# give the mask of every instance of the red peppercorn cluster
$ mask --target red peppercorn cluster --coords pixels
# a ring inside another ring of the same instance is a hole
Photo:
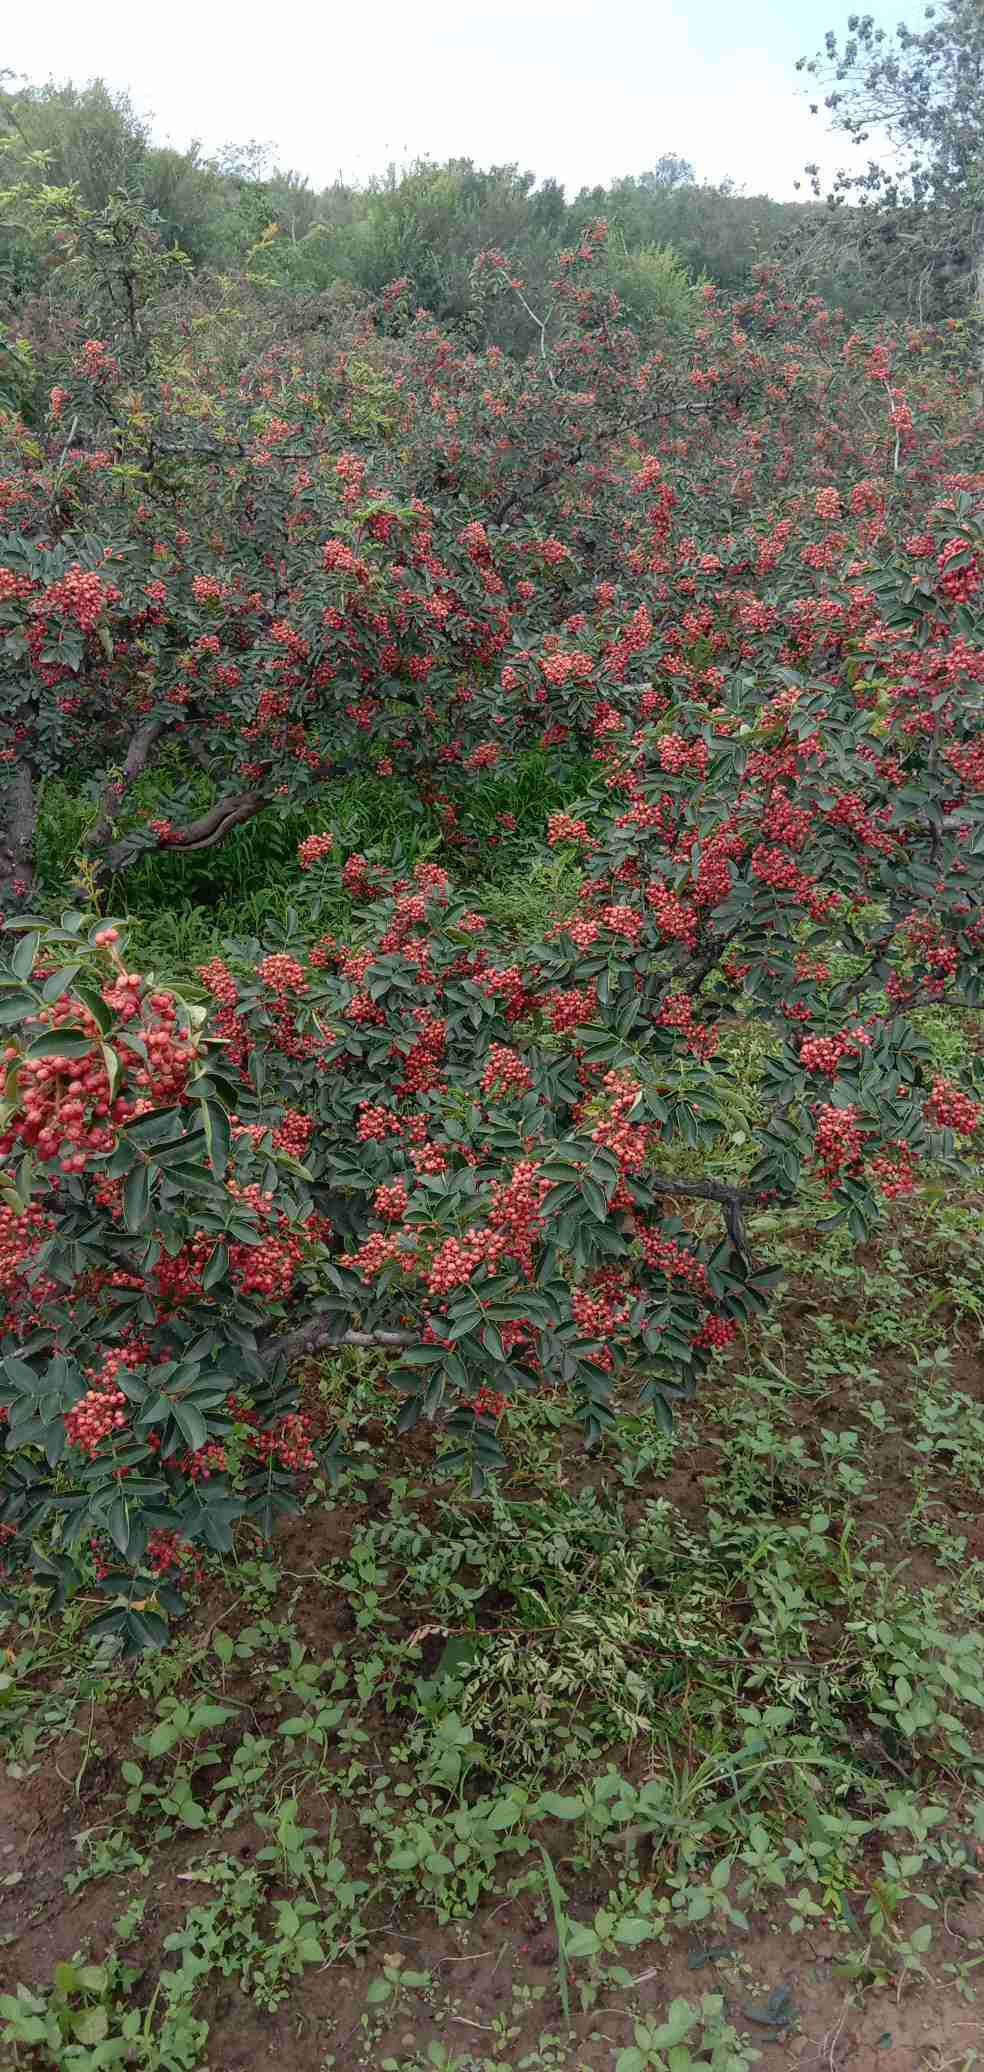
[[[40,620],[56,616],[73,619],[84,633],[92,632],[107,609],[120,600],[121,594],[117,587],[107,582],[98,572],[83,570],[79,564],[73,564],[62,578],[52,584],[35,600],[32,609]]]
[[[232,975],[219,957],[214,957],[206,965],[199,967],[198,976],[219,1006],[212,1023],[216,1035],[223,1041],[230,1064],[242,1071],[252,1045],[252,1039],[246,1023],[237,1012],[238,988]]]
[[[400,1221],[405,1213],[409,1199],[409,1192],[405,1183],[400,1180],[389,1183],[384,1183],[376,1188],[373,1198],[373,1206],[376,1213],[388,1221]]]
[[[189,1305],[201,1299],[203,1291],[202,1278],[215,1250],[215,1240],[209,1233],[199,1232],[173,1255],[163,1250],[153,1270],[161,1314]]]
[[[290,1295],[302,1254],[301,1239],[293,1234],[278,1236],[267,1234],[254,1246],[234,1244],[229,1247],[229,1271],[231,1280],[243,1295],[259,1297],[267,1301],[284,1301]]]
[[[440,866],[426,859],[420,859],[414,867],[414,880],[424,893],[445,903],[450,895],[450,880],[447,872]]]
[[[426,1282],[428,1293],[437,1298],[446,1296],[459,1286],[467,1285],[480,1265],[487,1260],[489,1233],[485,1231],[472,1231],[459,1238],[453,1237],[446,1240],[432,1261]]]
[[[507,1046],[493,1043],[490,1047],[487,1064],[481,1081],[481,1091],[486,1095],[495,1094],[501,1097],[511,1094],[523,1095],[532,1089],[532,1079],[528,1066],[516,1051]]]
[[[307,981],[304,969],[298,961],[285,953],[271,953],[262,959],[257,968],[257,975],[264,988],[279,997],[292,993],[300,993],[306,990]]]
[[[956,536],[945,541],[937,557],[937,567],[940,572],[939,590],[952,604],[964,604],[979,591],[984,583],[984,567],[979,556],[966,539]],[[959,566],[950,566],[958,560]]]
[[[871,1040],[868,1032],[860,1027],[853,1030],[842,1032],[832,1037],[805,1037],[800,1047],[799,1060],[806,1070],[821,1072],[832,1078],[836,1075],[845,1056],[857,1057],[863,1049],[869,1046]]]
[[[154,992],[147,996],[144,1004],[141,1033],[147,1056],[146,1069],[137,1063],[132,1071],[133,1084],[156,1106],[180,1105],[184,1097],[195,1048],[191,1031],[177,1027],[178,1007],[172,995],[162,992]],[[156,1018],[151,1025],[149,1016]]]
[[[600,925],[595,919],[573,920],[562,924],[558,932],[566,933],[577,949],[583,951],[593,946],[600,934]]]
[[[968,788],[975,791],[984,791],[984,738],[965,746],[954,745],[944,750],[944,760]]]
[[[513,1258],[528,1275],[533,1276],[533,1248],[543,1234],[542,1206],[552,1184],[541,1176],[538,1166],[527,1159],[518,1164],[507,1181],[493,1184],[491,1189],[485,1257],[491,1267],[502,1252]]]
[[[692,1054],[703,1060],[710,1058],[718,1048],[718,1036],[714,1029],[696,1022],[694,1014],[694,1003],[688,994],[669,995],[662,1004],[657,1020],[661,1026],[673,1028],[680,1032]]]
[[[261,1461],[274,1461],[285,1470],[297,1474],[311,1472],[317,1467],[317,1459],[312,1447],[310,1420],[302,1413],[291,1413],[286,1415],[267,1431],[255,1433],[250,1442],[251,1449]]]
[[[592,1292],[583,1288],[573,1290],[571,1305],[574,1318],[580,1331],[587,1337],[604,1337],[624,1322],[629,1312],[629,1302],[622,1300],[612,1291],[602,1289]]]
[[[279,1124],[273,1134],[273,1146],[302,1162],[306,1153],[315,1127],[314,1118],[292,1108],[285,1108]]]
[[[382,1142],[390,1135],[401,1135],[403,1126],[399,1118],[383,1106],[371,1103],[365,1103],[359,1106],[356,1130],[357,1139],[362,1142]]]
[[[122,1068],[116,1092],[112,1090],[99,1026],[88,1007],[68,994],[39,1014],[55,1034],[63,1024],[90,1037],[93,1048],[81,1057],[59,1055],[18,1061],[18,1106],[0,1140],[0,1155],[18,1144],[35,1149],[43,1159],[58,1160],[64,1173],[82,1173],[94,1156],[113,1149],[118,1126],[148,1106],[170,1106],[183,1098],[195,1048],[191,1032],[177,1026],[177,1004],[168,992],[143,993],[144,979],[119,967],[114,981],[103,989],[103,997],[125,1027],[117,1033],[117,1067]],[[140,1047],[130,1047],[125,1026],[135,1024]],[[102,931],[104,945],[111,947],[116,931]],[[9,1045],[4,1055],[12,1064],[19,1054]]]
[[[871,1158],[867,1166],[867,1174],[887,1199],[904,1198],[913,1195],[917,1179],[917,1160],[912,1148],[904,1142],[898,1142],[887,1151]]]
[[[141,1357],[146,1358],[146,1347],[131,1346],[107,1351],[101,1370],[88,1369],[95,1383],[65,1415],[63,1420],[68,1444],[79,1448],[92,1458],[105,1438],[127,1427],[129,1423],[125,1395],[115,1382],[119,1371],[137,1365]]]
[[[478,1391],[473,1401],[472,1407],[476,1417],[485,1417],[497,1421],[502,1418],[506,1408],[507,1399],[504,1393],[495,1390],[483,1384]]]
[[[96,1388],[88,1391],[63,1419],[68,1444],[79,1448],[93,1458],[105,1436],[127,1426],[126,1399],[120,1390]]]
[[[385,1012],[379,1004],[375,1002],[369,992],[356,990],[344,1010],[345,1018],[359,1026],[384,1027],[386,1022]]]
[[[413,1018],[420,1032],[413,1046],[402,1057],[402,1075],[395,1089],[399,1097],[426,1092],[439,1085],[443,1076],[447,1028],[447,1022],[426,1009],[414,1008]]]
[[[120,372],[119,363],[104,340],[89,339],[84,342],[75,364],[76,371],[81,377],[93,381],[106,381],[118,378]]]
[[[590,1133],[593,1140],[611,1152],[624,1172],[638,1172],[644,1163],[653,1132],[649,1126],[631,1124],[629,1119],[640,1104],[642,1089],[629,1073],[607,1072],[601,1084],[607,1112],[593,1126]]]
[[[984,1108],[944,1077],[938,1075],[933,1082],[930,1094],[923,1106],[923,1117],[931,1127],[951,1130],[960,1135],[971,1136],[979,1126]]]
[[[666,1238],[658,1228],[654,1229],[635,1218],[634,1228],[648,1267],[664,1275],[668,1282],[677,1279],[699,1296],[706,1297],[709,1292],[706,1269],[698,1258],[672,1238]]]
[[[93,1039],[93,1049],[81,1058],[55,1055],[35,1060],[20,1060],[17,1081],[17,1109],[0,1138],[0,1156],[11,1154],[17,1145],[35,1150],[43,1160],[59,1161],[64,1173],[82,1172],[92,1156],[110,1150],[115,1142],[114,1120],[124,1113],[123,1103],[112,1101],[108,1073],[98,1042],[99,1031],[93,1015],[75,1003],[62,1000],[46,1013],[53,1031],[64,1022],[80,1028]],[[18,1052],[9,1045],[4,1054],[9,1063],[18,1061]]]
[[[575,1028],[591,1023],[599,1012],[596,986],[582,988],[559,989],[549,996],[547,1004],[550,1022],[555,1033],[564,1034]]]
[[[9,568],[0,568],[0,604],[24,602],[30,598],[34,589],[33,579],[26,575],[19,575]]]
[[[625,939],[634,947],[638,942],[642,933],[643,923],[641,914],[626,904],[611,904],[602,909],[600,918],[605,927],[612,933]]]
[[[374,883],[370,867],[366,858],[358,854],[354,854],[346,861],[341,873],[341,881],[346,890],[355,898],[368,899],[372,897],[374,892]]]
[[[40,1245],[55,1229],[54,1219],[35,1203],[21,1209],[0,1201],[0,1296],[13,1300],[21,1298],[27,1289],[23,1278],[25,1270],[31,1263]],[[41,1287],[34,1286],[34,1300],[40,1300],[45,1288],[53,1284],[45,1283]]]
[[[206,964],[198,968],[198,975],[214,999],[221,1005],[234,1006],[238,999],[238,989],[235,981],[227,967],[219,957],[215,956]]]
[[[737,1337],[738,1323],[733,1319],[710,1315],[703,1323],[691,1342],[695,1350],[705,1350],[722,1351]]]
[[[839,797],[826,816],[831,825],[845,828],[854,834],[862,845],[885,855],[891,855],[899,847],[899,839],[878,825],[857,792],[846,792]],[[882,818],[888,819],[887,809],[883,809]]]
[[[701,779],[706,776],[708,764],[708,754],[706,743],[699,739],[689,744],[680,734],[669,732],[661,737],[658,746],[658,760],[663,773],[674,775],[692,775]]]
[[[382,1232],[371,1232],[355,1251],[341,1254],[339,1264],[358,1273],[365,1281],[370,1281],[381,1273],[387,1265],[396,1264],[409,1271],[417,1265],[417,1253],[397,1235],[387,1235]]]
[[[356,557],[350,547],[343,541],[332,539],[325,543],[322,552],[322,564],[326,572],[331,573],[353,574],[362,580],[368,580],[369,572],[367,565]]]
[[[692,947],[696,941],[698,918],[694,909],[659,879],[646,886],[646,903],[666,943],[687,943]]]
[[[488,968],[475,975],[481,990],[492,998],[503,1000],[506,1019],[510,1022],[525,1018],[534,1004],[528,988],[529,973],[524,974],[518,966],[511,965],[500,968]]]
[[[814,1131],[814,1156],[818,1169],[830,1192],[843,1173],[856,1174],[860,1168],[866,1132],[862,1128],[858,1109],[852,1105],[843,1108],[822,1104],[816,1109]]]
[[[187,1452],[177,1457],[174,1463],[178,1472],[193,1482],[208,1481],[214,1476],[225,1472],[228,1464],[225,1449],[218,1441],[210,1440],[200,1449]],[[149,1443],[154,1446],[154,1435],[150,1435]]]
[[[224,594],[224,586],[214,577],[198,574],[192,580],[192,594],[197,603],[202,604],[221,601]]]
[[[411,1165],[417,1174],[423,1176],[427,1175],[436,1176],[448,1171],[448,1161],[438,1145],[430,1140],[411,1146],[408,1154]]]
[[[833,486],[820,488],[815,494],[814,503],[815,515],[830,522],[841,517],[841,500],[839,491]]]
[[[190,1542],[178,1533],[159,1528],[149,1534],[146,1553],[146,1565],[156,1575],[165,1575],[174,1570],[179,1570],[185,1583],[191,1580],[200,1585],[205,1581],[204,1563]]]
[[[956,945],[947,941],[937,920],[932,915],[915,913],[906,917],[903,927],[904,936],[910,948],[917,954],[921,954],[930,970],[940,979],[953,975],[957,969],[958,957]]]
[[[310,869],[331,852],[334,845],[334,838],[330,833],[310,834],[299,843],[297,851],[298,859],[303,869]]]

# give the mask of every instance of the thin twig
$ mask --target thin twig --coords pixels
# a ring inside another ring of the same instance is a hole
[[[66,458],[71,446],[78,423],[77,414],[72,421],[55,470],[54,481],[57,484],[64,466]]]
[[[495,268],[496,273],[507,283],[540,333],[540,355],[552,387],[556,390],[557,384],[552,364],[547,354],[546,345],[546,331],[553,313],[552,307],[544,319],[537,317],[518,282],[509,276],[500,268]]]

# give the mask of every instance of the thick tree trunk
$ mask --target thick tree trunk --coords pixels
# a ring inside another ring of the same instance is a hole
[[[984,211],[977,222],[974,261],[974,293],[971,320],[975,330],[976,362],[977,373],[976,398],[978,408],[984,408]]]
[[[37,811],[34,781],[30,766],[23,760],[13,768],[5,782],[0,781],[0,912],[16,911],[27,905],[33,890],[35,873],[34,852]]]

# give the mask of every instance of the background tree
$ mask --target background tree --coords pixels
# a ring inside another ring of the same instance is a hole
[[[984,14],[978,0],[946,0],[942,9],[925,8],[926,27],[915,32],[902,23],[891,36],[869,15],[851,15],[845,40],[828,31],[823,51],[799,66],[827,88],[822,107],[857,148],[873,142],[876,150],[859,169],[839,171],[828,199],[833,209],[852,197],[865,212],[868,250],[898,251],[909,282],[931,284],[945,307],[973,318],[980,355],[984,279]],[[820,192],[819,168],[808,166],[816,194]]]

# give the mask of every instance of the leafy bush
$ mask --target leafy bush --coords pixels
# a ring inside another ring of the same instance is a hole
[[[976,568],[972,535],[953,531],[934,488],[940,451],[972,517],[974,476],[960,470],[973,430],[928,336],[864,340],[816,304],[793,305],[774,279],[731,308],[705,290],[694,338],[651,352],[613,300],[606,226],[590,225],[564,261],[538,323],[541,348],[525,368],[494,349],[476,356],[405,312],[392,337],[406,282],[396,281],[372,310],[326,314],[325,331],[284,341],[261,304],[202,313],[129,204],[92,216],[56,193],[46,203],[98,288],[124,301],[132,316],[119,338],[45,341],[50,408],[39,436],[12,415],[0,419],[4,534],[0,536],[0,756],[5,771],[0,903],[31,906],[40,790],[53,780],[85,778],[92,800],[75,875],[84,893],[153,851],[203,855],[263,812],[298,814],[363,771],[416,784],[454,848],[469,786],[533,750],[555,766],[598,749],[609,727],[663,718],[680,695],[714,713],[729,671],[772,681],[781,668],[819,677],[856,705],[842,660],[877,653],[883,565],[930,598],[925,562],[947,542]],[[501,252],[487,252],[474,267],[475,308],[531,303]],[[174,777],[164,806],[149,811],[140,781],[157,763]],[[673,260],[664,252],[631,259],[676,285]],[[837,363],[837,408],[825,407]]]
[[[619,803],[551,816],[551,841],[581,848],[588,866],[577,911],[519,952],[424,859],[403,879],[351,854],[339,871],[328,832],[301,842],[315,913],[329,874],[366,915],[353,945],[310,932],[237,972],[216,956],[199,973],[209,1008],[128,969],[117,927],[72,916],[23,933],[0,991],[8,1073],[0,1146],[17,1178],[6,1189],[4,1402],[10,1463],[3,1517],[14,1550],[26,1538],[61,1589],[74,1586],[78,1549],[104,1533],[137,1577],[101,1577],[115,1604],[96,1624],[133,1643],[164,1638],[159,1614],[146,1608],[147,1567],[174,1565],[176,1540],[226,1546],[236,1517],[270,1520],[315,1456],[291,1375],[302,1352],[344,1342],[393,1348],[404,1425],[446,1415],[449,1463],[480,1479],[503,1460],[496,1429],[514,1391],[565,1384],[589,1441],[611,1424],[613,1391],[629,1380],[664,1414],[767,1296],[776,1273],[752,1262],[742,1219],[746,1206],[790,1199],[811,1175],[858,1238],[869,1229],[879,1198],[912,1191],[919,1158],[948,1159],[979,1123],[979,1104],[933,1069],[913,1013],[957,979],[964,997],[980,997],[982,840],[971,802],[934,808],[925,731],[908,732],[907,785],[894,758],[875,753],[867,711],[832,711],[828,695],[796,685],[752,709],[742,688],[700,733],[606,730],[608,782]],[[729,1141],[729,1095],[745,1025],[774,1031],[746,1109],[755,1111],[755,1143]],[[951,710],[948,756],[955,788],[977,753]]]
[[[390,1348],[405,1426],[444,1419],[448,1465],[480,1479],[503,1461],[497,1428],[515,1391],[564,1385],[592,1445],[633,1390],[663,1418],[770,1292],[776,1272],[751,1254],[745,1212],[810,1190],[862,1240],[883,1201],[913,1190],[921,1161],[950,1165],[981,1116],[969,1087],[932,1065],[922,1009],[979,1004],[984,983],[980,477],[965,466],[974,426],[925,336],[863,338],[770,279],[729,310],[708,291],[692,347],[649,355],[611,303],[605,225],[589,226],[562,266],[530,365],[470,354],[405,312],[399,280],[372,312],[336,314],[328,342],[258,329],[242,351],[226,320],[176,318],[154,247],[129,204],[113,203],[110,258],[84,214],[78,263],[117,268],[158,316],[153,351],[135,299],[118,339],[67,342],[43,437],[1,419],[9,532],[0,544],[0,749],[8,792],[0,880],[13,950],[0,984],[8,1073],[2,1111],[4,1538],[66,1592],[97,1558],[104,1633],[159,1643],[187,1545],[227,1546],[237,1518],[269,1524],[319,1458],[296,1391],[300,1355],[342,1343]],[[355,849],[331,809],[370,760],[378,786],[413,787],[449,859],[470,866],[475,787],[518,781],[533,752],[545,796],[558,771],[591,770],[584,797],[548,813],[546,836],[570,895],[531,940],[409,842],[397,869]],[[134,967],[119,928],[89,911],[124,868],[193,860],[249,827],[297,888],[279,940],[233,946],[182,989]],[[30,917],[38,799],[81,774],[89,786],[75,912]],[[528,297],[495,250],[475,268],[476,301]]]
[[[700,307],[699,292],[689,280],[678,254],[670,246],[656,244],[636,250],[614,248],[607,268],[611,284],[629,321],[638,326],[662,325],[682,334],[692,332]]]

